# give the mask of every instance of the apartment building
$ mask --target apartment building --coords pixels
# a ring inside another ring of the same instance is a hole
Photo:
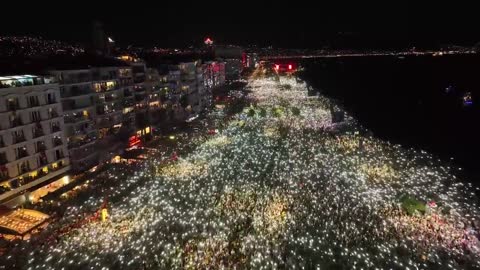
[[[142,141],[145,141],[151,139],[152,132],[150,114],[150,103],[152,103],[152,108],[159,105],[159,103],[150,102],[152,93],[152,89],[147,81],[147,69],[146,64],[143,60],[127,55],[119,56],[118,58],[126,63],[130,66],[133,81],[132,90],[132,95],[129,99],[129,106],[133,105],[133,110],[129,117],[132,117],[133,124],[133,132],[129,138],[129,146],[132,147],[138,144]]]
[[[79,172],[87,170],[98,164],[107,161],[117,154],[122,152],[128,140],[130,133],[134,131],[134,119],[130,114],[129,108],[133,94],[133,80],[131,67],[126,63],[115,59],[103,58],[85,59],[79,58],[69,65],[61,65],[50,70],[51,74],[55,75],[59,83],[66,126],[65,133],[68,143],[68,147],[74,172]]]
[[[87,170],[98,163],[98,154],[95,147],[95,144],[98,138],[98,131],[96,125],[96,116],[95,93],[92,87],[93,76],[91,70],[88,68],[79,69],[78,68],[68,69],[54,70],[50,72],[57,78],[59,83],[60,93],[63,110],[63,115],[65,126],[64,133],[66,137],[69,154],[71,161],[73,170],[77,172]]]
[[[147,76],[145,83],[145,87],[147,88],[148,97],[148,101],[149,115],[150,123],[155,126],[159,125],[167,120],[167,109],[172,107],[171,100],[167,98],[170,93],[170,88],[168,72],[161,72],[157,69],[153,68],[147,68],[146,72]]]
[[[47,76],[17,75],[19,76],[0,76],[0,204],[15,206],[28,200],[30,192],[62,177],[70,170],[70,164],[65,136],[63,130],[65,129],[59,86],[54,78]]]

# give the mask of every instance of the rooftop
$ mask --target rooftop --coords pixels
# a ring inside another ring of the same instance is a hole
[[[46,222],[50,217],[46,214],[42,213],[38,211],[27,209],[20,209],[12,210],[2,207],[0,210],[0,232],[7,234],[14,235],[18,235],[22,236],[27,234],[42,224]]]
[[[17,75],[13,76],[0,76],[0,88],[4,88],[21,87],[27,86],[40,85],[54,83],[56,82],[53,77],[47,77],[31,75]]]

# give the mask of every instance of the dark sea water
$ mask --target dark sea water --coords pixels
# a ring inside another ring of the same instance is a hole
[[[354,58],[309,60],[302,63],[306,70],[301,75],[310,85],[323,94],[335,98],[366,128],[380,138],[409,147],[413,147],[431,152],[450,164],[463,169],[456,173],[466,177],[472,183],[480,186],[480,56],[473,55],[443,57],[423,56],[412,56],[402,59],[395,57],[360,57]],[[472,92],[473,105],[465,105],[463,98],[467,92]]]

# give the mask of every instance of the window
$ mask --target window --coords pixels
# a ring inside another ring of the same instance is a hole
[[[4,136],[0,135],[0,147],[5,147],[5,143],[4,142],[3,137]]]
[[[19,143],[25,141],[25,138],[23,130],[17,130],[13,132],[12,131],[13,143]]]
[[[39,123],[37,123],[32,129],[32,133],[34,138],[40,137],[44,135],[43,128],[41,124]]]
[[[130,75],[130,70],[128,69],[119,69],[119,72],[120,76],[125,77],[131,76]]]
[[[16,159],[20,159],[28,156],[28,152],[26,147],[24,145],[23,147],[19,147],[15,149],[16,155]]]
[[[39,101],[38,96],[29,96],[27,99],[27,103],[29,107],[34,107],[39,106]]]
[[[60,127],[60,126],[59,122],[52,122],[51,125],[52,134],[53,132],[57,132],[61,130]]]
[[[14,113],[9,116],[10,124],[11,127],[15,127],[23,125],[23,123],[20,117],[21,116],[18,116]]]
[[[43,153],[39,155],[37,159],[37,162],[39,166],[44,166],[48,164],[48,160],[46,155],[47,154]]]
[[[20,174],[23,174],[29,172],[31,170],[29,165],[28,161],[24,161],[18,164],[17,165],[18,170]]]
[[[58,117],[58,114],[56,108],[49,108],[48,111],[49,118],[54,118]]]
[[[58,160],[64,158],[63,151],[61,149],[57,149],[55,152],[56,160]]]
[[[45,151],[46,149],[45,143],[42,141],[37,141],[35,144],[35,149],[37,153]]]
[[[65,87],[63,86],[61,86],[60,89],[60,93],[61,97],[66,97],[65,91]]]
[[[7,160],[6,154],[5,152],[1,152],[0,155],[0,165],[4,165],[8,163],[8,158]]]
[[[54,93],[49,93],[46,95],[47,103],[50,104],[56,103],[56,97]]]
[[[31,112],[30,113],[31,121],[34,122],[38,122],[42,120],[41,117],[40,112],[38,111],[33,111]]]
[[[14,97],[16,98],[8,98],[6,102],[7,102],[7,106],[8,110],[15,110],[19,109],[19,105],[18,98]]]
[[[52,139],[54,147],[62,145],[63,143],[62,139],[58,136],[56,136]]]
[[[6,180],[10,178],[8,173],[8,169],[4,166],[0,168],[0,179],[2,180]]]

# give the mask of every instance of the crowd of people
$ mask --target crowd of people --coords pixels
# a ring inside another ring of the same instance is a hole
[[[100,194],[112,194],[108,204],[108,217],[105,221],[86,219],[85,214],[99,208],[104,199],[98,196],[66,211],[61,220],[88,220],[57,237],[53,243],[34,248],[29,243],[18,243],[16,254],[2,258],[2,263],[26,269],[207,269],[233,269],[316,268],[416,269],[449,267],[455,269],[480,267],[478,218],[480,214],[470,185],[456,180],[449,167],[428,153],[391,144],[378,139],[358,127],[354,120],[347,116],[342,124],[332,122],[332,108],[339,108],[331,101],[323,97],[309,98],[305,84],[289,77],[257,78],[249,82],[251,106],[224,121],[214,133],[209,126],[201,136],[183,135],[172,138],[186,143],[151,159]],[[407,212],[402,199],[406,195],[427,206],[425,211]],[[124,169],[118,169],[110,178],[120,177]],[[21,259],[13,258],[21,252],[27,255]],[[208,119],[212,123],[220,123],[215,119]]]

